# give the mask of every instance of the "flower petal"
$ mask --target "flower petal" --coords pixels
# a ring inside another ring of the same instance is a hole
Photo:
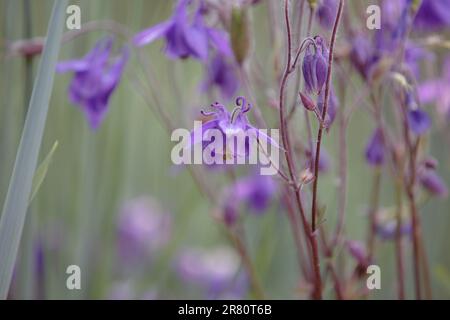
[[[173,25],[173,21],[169,20],[158,24],[148,29],[142,31],[133,37],[133,43],[137,46],[143,46],[152,42],[158,38],[165,35],[168,31]]]

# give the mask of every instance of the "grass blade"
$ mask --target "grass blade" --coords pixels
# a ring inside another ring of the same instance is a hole
[[[33,179],[32,186],[32,190],[29,202],[30,204],[36,195],[45,178],[50,164],[54,153],[56,150],[58,146],[58,141],[55,141],[50,151],[43,161],[42,162],[37,169]]]
[[[53,85],[54,72],[57,61],[64,24],[65,12],[68,0],[55,0],[47,34],[46,42],[44,48],[32,94],[22,136],[18,150],[14,167],[0,222],[0,299],[5,299],[8,292],[19,245],[24,224],[32,187],[33,178],[37,164],[38,157],[47,115],[49,102]]]

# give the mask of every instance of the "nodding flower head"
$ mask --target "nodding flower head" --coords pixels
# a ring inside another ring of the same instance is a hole
[[[167,56],[172,59],[184,59],[190,57],[204,61],[208,59],[208,53],[210,44],[220,52],[225,55],[231,55],[231,48],[227,36],[221,31],[217,29],[208,27],[204,24],[203,15],[205,10],[201,3],[195,12],[192,22],[190,21],[188,11],[189,0],[180,0],[177,5],[171,18],[139,33],[133,39],[133,43],[137,46],[143,46],[152,42],[161,37],[165,37],[166,43],[165,51]]]
[[[129,50],[124,46],[121,55],[115,58],[111,58],[113,42],[112,38],[107,38],[98,41],[95,47],[84,57],[80,59],[59,62],[56,68],[57,72],[75,72],[69,88],[69,98],[72,103],[81,107],[92,129],[97,129],[105,117],[108,107],[110,97],[116,88],[121,78],[124,68],[129,56]]]
[[[373,166],[378,166],[383,165],[385,158],[385,147],[384,140],[381,129],[377,127],[374,131],[366,147],[365,154],[366,159],[367,163]]]
[[[250,147],[248,143],[249,139],[245,139],[245,146],[238,146],[238,143],[229,144],[230,140],[234,139],[240,134],[251,134],[260,140],[265,140],[273,146],[280,148],[278,144],[275,141],[262,131],[252,126],[248,120],[246,113],[250,111],[252,107],[250,103],[248,103],[244,97],[241,96],[236,99],[236,106],[231,113],[223,105],[218,102],[216,102],[209,107],[213,110],[211,111],[201,111],[202,116],[212,117],[212,120],[203,123],[201,127],[192,131],[191,134],[190,146],[202,142],[205,149],[210,143],[210,139],[206,138],[208,129],[218,129],[223,135],[223,145],[225,154],[232,157],[243,156],[248,156]],[[226,147],[230,145],[234,146],[234,150],[230,150]]]
[[[320,37],[316,37],[314,41],[308,43],[306,48],[306,52],[303,60],[302,67],[303,76],[305,80],[306,89],[308,93],[313,93],[318,94],[321,92],[326,80],[328,66],[326,57],[328,51],[324,43]]]

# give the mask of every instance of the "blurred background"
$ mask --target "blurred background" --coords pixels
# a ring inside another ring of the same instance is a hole
[[[146,299],[253,298],[239,258],[215,216],[221,209],[211,204],[185,168],[174,167],[169,156],[174,143],[152,106],[153,100],[145,101],[129,74],[140,72],[142,65],[133,53],[116,92],[112,95],[107,116],[98,130],[92,131],[80,109],[70,103],[66,96],[71,74],[56,74],[39,162],[43,160],[57,140],[58,145],[53,154],[44,180],[29,208],[9,297],[13,299],[108,299],[113,298]],[[45,36],[53,2],[49,0],[31,1],[0,0],[1,65],[0,83],[0,204],[4,202],[28,105],[31,79],[35,76],[40,56],[8,55],[7,44],[18,40]],[[299,278],[294,245],[285,210],[278,200],[284,189],[279,188],[264,214],[241,213],[246,244],[267,297],[275,299],[306,298],[307,294]],[[161,105],[177,125],[190,129],[200,109],[217,100],[232,108],[234,101],[224,101],[216,91],[203,95],[198,89],[205,72],[201,64],[193,60],[168,60],[162,52],[163,44],[160,40],[142,49],[142,55],[153,71],[155,88]],[[252,57],[249,63],[259,65],[266,88],[252,91],[251,103],[259,105],[270,128],[278,128],[278,113],[269,103],[277,96],[278,86],[272,75],[283,68],[283,61],[275,60],[279,50],[284,58],[284,42],[281,1],[275,1],[276,25],[268,19],[268,0],[251,7]],[[348,127],[348,196],[345,227],[347,239],[365,240],[368,222],[366,213],[370,197],[372,172],[364,161],[364,149],[374,125],[363,108],[357,108]],[[450,298],[450,199],[424,201],[420,206],[425,243],[430,263],[434,298]],[[172,1],[83,0],[70,2],[80,6],[82,24],[92,21],[115,21],[127,27],[134,34],[170,17],[174,5]],[[330,157],[330,168],[320,179],[320,202],[326,206],[325,223],[333,226],[336,220],[338,186],[337,175],[338,129],[335,125],[325,137],[324,146]],[[394,298],[396,293],[394,241],[377,240],[376,262],[382,269],[382,289],[371,292],[369,298]],[[449,122],[434,127],[426,139],[429,152],[440,162],[439,173],[450,184]],[[99,38],[112,34],[106,30],[93,30],[64,42],[60,51],[60,61],[84,56]],[[220,197],[230,182],[226,174],[200,168],[198,172],[204,179],[213,181],[211,192]],[[77,264],[81,268],[82,290],[66,289],[66,267]],[[382,179],[381,205],[388,207],[395,203],[392,180]],[[407,244],[405,250],[407,297],[413,298],[411,247]],[[347,83],[355,89],[348,92],[347,101],[353,101],[362,82],[354,71]],[[423,62],[434,75],[441,75],[443,53],[438,51],[435,62]],[[303,112],[296,112],[294,134],[305,135]],[[354,6],[354,1],[347,1],[348,10],[357,13],[365,4]],[[324,290],[325,297],[333,298],[332,284],[329,280]],[[312,31],[329,37],[317,24]],[[124,40],[116,36],[116,47],[122,46]],[[353,264],[347,254],[347,270]],[[429,109],[435,125],[437,115]],[[295,96],[292,85],[288,95]],[[237,175],[245,176],[243,168]],[[238,93],[246,94],[243,87]]]

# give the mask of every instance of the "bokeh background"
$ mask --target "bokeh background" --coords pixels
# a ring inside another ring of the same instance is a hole
[[[29,208],[10,295],[12,299],[33,298],[55,299],[152,298],[205,298],[207,294],[201,285],[183,278],[177,270],[177,260],[184,249],[199,249],[220,254],[209,262],[209,267],[216,270],[226,269],[235,254],[217,221],[211,217],[217,211],[198,189],[187,169],[174,168],[169,157],[173,143],[159,118],[138,92],[128,74],[139,71],[142,66],[133,54],[117,90],[112,97],[106,120],[97,131],[92,131],[78,108],[70,104],[67,97],[67,88],[71,78],[70,74],[56,75],[41,151],[41,162],[57,140],[58,145],[43,183]],[[2,41],[0,83],[0,204],[4,201],[28,105],[30,71],[35,76],[40,57],[35,55],[31,62],[21,56],[8,56],[6,42],[45,36],[52,5],[50,0],[28,1],[0,0],[0,32]],[[264,215],[244,214],[245,238],[267,296],[276,300],[306,297],[298,278],[294,245],[285,211],[276,200]],[[220,98],[199,93],[198,87],[204,73],[202,66],[193,60],[169,61],[162,52],[163,43],[159,41],[141,51],[155,74],[157,93],[165,109],[180,126],[190,128],[197,111]],[[367,228],[367,210],[371,189],[370,183],[372,174],[363,158],[364,147],[374,125],[363,108],[358,108],[350,123],[348,134],[348,204],[345,228],[348,239],[364,240]],[[279,90],[272,73],[282,67],[274,59],[277,50],[284,50],[283,24],[273,25],[268,19],[267,4],[252,7],[252,59],[260,64],[269,84],[265,90],[254,90],[253,94],[271,129],[278,127],[277,111],[269,106],[268,97],[275,97]],[[421,207],[424,236],[431,267],[434,298],[450,298],[450,203],[448,199],[426,201]],[[169,216],[171,221],[164,244],[138,260],[122,258],[119,246],[120,213],[137,201],[146,207],[144,196],[153,204],[147,210]],[[173,1],[157,1],[84,0],[70,2],[80,6],[82,23],[97,20],[116,21],[126,26],[134,33],[168,18],[173,7]],[[337,200],[337,127],[333,127],[325,138],[325,147],[331,158],[331,170],[321,178],[319,199],[327,206],[326,222],[334,226]],[[379,240],[376,261],[382,268],[382,289],[370,293],[370,298],[395,298],[395,267],[394,242]],[[427,140],[430,153],[440,161],[440,172],[449,185],[450,179],[448,121],[446,130],[434,126]],[[60,60],[82,57],[99,38],[110,33],[100,30],[86,33],[62,44]],[[67,290],[66,285],[66,267],[73,264],[80,265],[82,272],[82,290]],[[207,170],[200,170],[202,177],[215,181],[213,193],[220,195],[227,182],[227,177]],[[394,204],[392,181],[383,178],[381,204],[388,206]],[[407,295],[413,298],[413,288],[410,247],[405,245],[407,269]],[[360,78],[354,73],[346,84],[351,87],[346,100],[350,103],[361,87]],[[295,134],[305,135],[301,112],[295,115]],[[439,75],[441,63],[425,62],[427,69]],[[356,11],[365,5],[354,6],[352,1],[347,1],[348,10]],[[329,282],[325,289],[325,296],[332,297],[332,288]],[[280,1],[277,21],[281,22],[282,6]],[[274,42],[268,35],[272,32],[276,35]],[[244,292],[243,299],[252,297]],[[315,33],[322,31],[315,25]]]

